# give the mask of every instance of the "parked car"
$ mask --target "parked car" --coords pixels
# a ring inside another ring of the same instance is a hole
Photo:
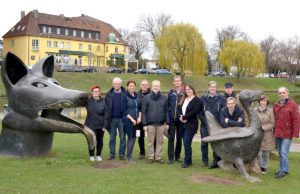
[[[277,74],[276,78],[288,78],[289,76],[290,75],[286,72],[281,72]]]
[[[86,72],[90,73],[97,72],[97,69],[95,67],[91,66],[87,66],[87,67],[82,68],[81,72]]]
[[[156,69],[155,72],[155,74],[160,75],[172,75],[172,74],[169,70],[165,69]]]
[[[75,72],[75,66],[71,65],[61,65],[58,69],[57,71],[60,72]]]
[[[154,70],[150,69],[140,69],[136,71],[134,71],[134,74],[153,74],[156,72]]]
[[[122,73],[122,69],[114,67],[110,68],[105,72],[108,73]]]
[[[216,71],[214,72],[213,72],[209,75],[212,76],[216,76],[225,77],[226,76],[226,72],[222,71]]]

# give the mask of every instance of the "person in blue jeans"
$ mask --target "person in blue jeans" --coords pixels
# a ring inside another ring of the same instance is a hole
[[[115,159],[115,152],[116,142],[117,128],[119,135],[120,139],[119,156],[120,160],[125,160],[125,152],[126,144],[124,131],[123,126],[123,116],[125,107],[123,102],[124,102],[126,93],[125,89],[122,86],[122,81],[119,77],[115,77],[112,82],[113,86],[107,94],[106,93],[105,101],[107,105],[108,109],[108,130],[110,134],[109,146],[110,150],[110,155],[107,160],[111,160]]]
[[[274,105],[273,108],[275,118],[275,122],[274,135],[276,138],[276,143],[279,155],[280,163],[279,169],[277,173],[275,173],[275,178],[278,179],[285,177],[285,175],[289,174],[289,166],[288,155],[293,138],[298,138],[299,136],[300,119],[299,110],[298,104],[296,103],[288,97],[289,93],[288,89],[285,87],[280,87],[278,90],[278,94],[280,98]]]
[[[182,168],[186,168],[192,165],[192,140],[198,129],[198,113],[200,106],[200,100],[196,95],[195,89],[192,85],[188,84],[185,88],[185,93],[178,105],[176,120],[180,120],[179,121],[182,127],[183,133],[183,141],[185,153],[185,156],[184,161],[181,166]]]

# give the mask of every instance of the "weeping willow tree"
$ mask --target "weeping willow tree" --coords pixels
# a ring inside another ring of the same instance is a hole
[[[207,66],[207,55],[205,42],[201,34],[196,27],[190,24],[180,23],[176,24],[173,24],[166,27],[162,34],[159,35],[155,41],[155,44],[159,52],[159,63],[162,67],[171,69],[173,64],[177,63],[179,68],[182,73],[186,70],[190,70],[194,75],[202,75],[206,72]]]
[[[259,73],[264,72],[265,68],[265,57],[264,55],[256,44],[248,42],[249,41],[239,40],[226,40],[218,58],[218,63],[223,64],[226,69],[231,69],[232,66],[236,66],[237,70],[237,78],[239,79],[241,75],[245,76],[249,76],[256,75]]]

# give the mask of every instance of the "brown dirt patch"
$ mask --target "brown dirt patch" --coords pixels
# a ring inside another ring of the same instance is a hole
[[[191,178],[192,182],[204,184],[208,184],[223,185],[243,185],[243,182],[236,180],[231,179],[223,177],[217,177],[209,175],[193,175],[189,178]]]
[[[114,162],[108,161],[110,162],[101,162],[93,164],[94,169],[95,168],[106,169],[108,169],[123,168],[127,166],[127,164],[122,162]]]

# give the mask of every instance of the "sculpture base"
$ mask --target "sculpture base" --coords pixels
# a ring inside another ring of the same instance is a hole
[[[21,157],[31,157],[48,156],[51,150],[53,139],[53,132],[49,132],[27,131],[21,131],[5,128],[3,128],[1,133],[0,140],[0,155],[6,156]]]

